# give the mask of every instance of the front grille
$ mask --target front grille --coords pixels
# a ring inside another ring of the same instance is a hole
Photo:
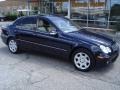
[[[119,49],[117,44],[116,43],[112,45],[112,48],[113,52],[118,51],[118,49]]]

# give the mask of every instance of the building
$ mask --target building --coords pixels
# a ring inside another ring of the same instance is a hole
[[[14,13],[19,11],[28,12],[25,14],[29,15],[40,14],[53,14],[62,15],[67,17],[75,21],[77,21],[83,26],[88,27],[94,27],[109,28],[109,24],[110,8],[110,0],[5,0],[7,1],[0,2],[0,12],[5,13],[5,12],[9,12]],[[4,7],[7,6],[6,8]]]
[[[62,15],[67,17],[75,21],[79,21],[82,26],[91,27],[96,27],[109,28],[109,24],[110,8],[110,3],[109,1],[111,0],[30,0],[28,1],[30,8],[30,9],[34,10],[34,5],[31,4],[36,3],[37,8],[38,12],[38,14],[53,14]],[[109,16],[106,16],[107,15]]]
[[[0,2],[0,13],[4,14],[11,13],[16,13],[18,9],[26,8],[27,4],[28,3],[24,0],[8,0]]]

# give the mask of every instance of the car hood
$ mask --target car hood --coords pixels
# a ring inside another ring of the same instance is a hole
[[[105,34],[101,33],[94,32],[85,30],[79,30],[81,31],[77,31],[68,33],[68,37],[69,36],[73,38],[76,38],[77,40],[81,40],[92,43],[99,45],[102,45],[100,44],[107,46],[109,46],[113,44],[114,43],[116,42],[112,39],[113,38]]]

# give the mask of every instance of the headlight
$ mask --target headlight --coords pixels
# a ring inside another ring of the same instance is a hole
[[[111,52],[111,49],[110,48],[103,45],[100,45],[100,49],[105,53],[107,54]]]

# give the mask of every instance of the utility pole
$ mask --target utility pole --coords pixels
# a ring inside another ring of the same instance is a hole
[[[89,0],[87,0],[87,8],[88,6],[87,11],[87,26],[88,28],[89,20],[89,12],[90,4]]]
[[[29,11],[30,13],[30,4],[29,6],[30,1],[28,0],[27,1],[27,11],[28,9],[27,13],[28,17],[30,15]]]
[[[108,21],[107,28],[108,30],[110,26],[110,22],[111,10],[111,0],[109,0],[109,10]]]
[[[71,16],[71,0],[68,0],[68,17],[70,20]]]

